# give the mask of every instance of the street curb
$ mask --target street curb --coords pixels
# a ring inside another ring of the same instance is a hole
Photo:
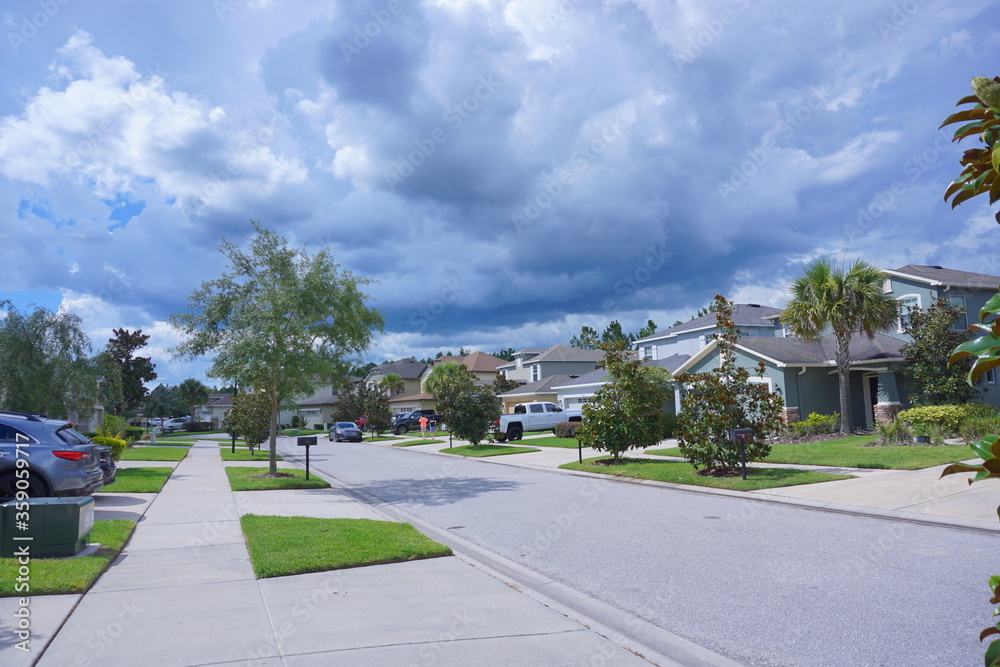
[[[320,476],[344,494],[369,507],[389,520],[408,523],[425,535],[452,548],[457,558],[493,577],[642,658],[661,667],[738,667],[742,664],[580,592],[477,545],[356,489],[351,488],[328,474],[319,471]],[[293,455],[284,459],[299,465],[303,462]]]
[[[917,524],[950,529],[995,534],[1000,534],[1000,523],[989,521],[930,515],[914,512],[910,512],[780,496],[771,496],[762,491],[745,492],[633,478],[552,467],[498,460],[503,457],[482,457],[475,460],[518,468],[554,472],[628,484],[643,484],[690,493],[715,495],[739,499],[795,506],[805,509]],[[448,457],[461,456],[426,450],[411,450],[418,453]]]

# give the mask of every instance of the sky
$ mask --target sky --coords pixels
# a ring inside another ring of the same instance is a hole
[[[706,0],[148,0],[8,0],[0,12],[0,299],[76,313],[98,352],[116,328],[143,329],[161,382],[205,377],[210,359],[178,360],[169,351],[183,339],[168,323],[194,289],[226,270],[220,239],[243,244],[255,219],[310,253],[328,246],[341,267],[377,281],[367,289],[386,322],[364,361],[433,356],[437,351],[518,349],[566,343],[584,324],[601,330],[614,318],[634,332],[652,318],[661,328],[688,318],[719,292],[739,302],[784,305],[789,284],[813,258],[862,259],[891,270],[912,262],[1000,275],[1000,232],[984,197],[951,209],[942,196],[971,140],[950,144],[952,129],[937,130],[976,77],[1000,75],[1000,1]]]

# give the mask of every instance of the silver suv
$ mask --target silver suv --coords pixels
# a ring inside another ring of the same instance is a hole
[[[101,449],[74,430],[71,423],[26,413],[0,411],[0,503],[14,499],[18,491],[24,491],[29,496],[73,496],[90,495],[104,486],[105,474],[101,466]]]

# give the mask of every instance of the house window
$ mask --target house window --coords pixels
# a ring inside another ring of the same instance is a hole
[[[653,360],[653,346],[647,346],[642,348],[643,359],[648,360]]]
[[[531,367],[531,379],[533,382],[541,379],[540,364],[536,364]]]
[[[883,293],[890,293],[893,291],[892,287],[892,283],[890,278],[885,278],[883,285]]]
[[[995,369],[991,369],[985,372],[985,382],[988,384],[996,384],[996,373]]]
[[[911,309],[920,307],[920,300],[919,295],[904,295],[899,297],[900,311],[898,332],[902,333],[909,324],[910,320],[910,311]]]
[[[962,309],[962,312],[957,317],[951,328],[955,331],[965,331],[968,329],[967,306],[965,297],[957,295],[950,296],[951,305]]]

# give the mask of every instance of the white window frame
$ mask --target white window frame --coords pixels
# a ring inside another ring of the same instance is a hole
[[[892,283],[892,279],[887,277],[883,283],[882,291],[887,294],[893,292]]]
[[[535,364],[531,366],[531,381],[534,382],[541,380],[540,364]]]
[[[986,385],[987,384],[997,384],[996,369],[988,369],[984,375]]]
[[[907,307],[904,302],[908,301],[915,300],[917,308],[922,308],[922,304],[921,295],[916,293],[907,294],[901,295],[896,299],[900,304],[899,318],[897,324],[897,329],[898,333],[904,333],[904,319],[905,313],[903,309]]]
[[[950,295],[949,300],[952,306],[962,305],[962,312],[952,325],[952,330],[963,332],[968,329],[968,303],[966,297],[963,295]],[[955,299],[961,299],[962,303],[960,304],[955,303]]]

